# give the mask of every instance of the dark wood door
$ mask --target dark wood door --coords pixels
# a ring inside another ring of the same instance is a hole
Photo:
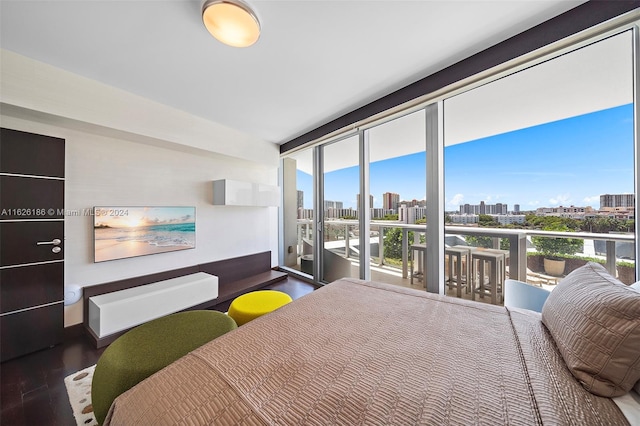
[[[0,129],[0,360],[2,361],[54,345],[62,340],[64,325],[63,301],[64,289],[64,139],[5,129]]]

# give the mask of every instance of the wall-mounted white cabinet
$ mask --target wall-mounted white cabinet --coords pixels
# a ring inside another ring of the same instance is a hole
[[[279,206],[280,194],[279,187],[275,186],[234,180],[222,179],[213,181],[213,205],[244,206],[256,206],[260,207]]]

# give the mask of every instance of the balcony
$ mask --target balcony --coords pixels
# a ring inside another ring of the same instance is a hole
[[[628,284],[635,281],[635,260],[619,257],[620,248],[629,243],[634,244],[635,238],[633,234],[612,234],[577,232],[564,232],[518,229],[453,226],[445,226],[445,246],[462,245],[474,246],[467,241],[468,237],[487,237],[484,241],[490,241],[490,248],[499,249],[502,242],[505,259],[505,276],[552,289],[562,277],[583,264],[589,259],[601,262],[610,273]],[[419,258],[412,263],[412,254],[410,248],[418,243],[418,249],[425,246],[425,225],[410,225],[385,221],[372,221],[370,229],[371,279],[410,288],[425,289],[425,282],[419,279],[423,266]],[[359,235],[358,222],[354,220],[325,221],[325,235],[324,248],[348,261],[350,265],[350,276],[358,278],[360,269],[359,258]],[[542,270],[541,255],[537,254],[531,243],[532,237],[571,239],[584,239],[584,252],[569,259],[563,275],[559,276],[550,275]],[[310,253],[313,243],[312,221],[298,220],[298,253]],[[446,294],[455,296],[457,292],[445,286]],[[445,281],[449,276],[448,265],[445,265]],[[470,298],[469,293],[462,291],[462,298]],[[421,251],[414,251],[414,258]],[[296,268],[300,270],[300,259]],[[414,279],[410,276],[413,268]],[[479,301],[489,301],[480,297]],[[622,270],[627,272],[623,277]]]

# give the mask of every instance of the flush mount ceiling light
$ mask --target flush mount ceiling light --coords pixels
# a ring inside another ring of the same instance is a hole
[[[228,45],[235,47],[246,47],[250,46],[256,42],[260,35],[260,24],[257,17],[250,7],[244,3],[238,0],[206,0],[202,7],[203,22],[208,31],[218,40]]]

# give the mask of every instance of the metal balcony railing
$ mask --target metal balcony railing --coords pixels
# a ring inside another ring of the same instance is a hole
[[[580,232],[566,232],[523,229],[513,229],[455,226],[445,225],[445,234],[450,235],[475,236],[492,237],[494,248],[499,248],[500,239],[505,238],[509,240],[509,276],[522,281],[526,281],[527,275],[527,238],[535,236],[554,238],[565,238],[589,240],[598,240],[606,242],[606,254],[605,267],[612,275],[616,275],[616,242],[635,242],[635,236],[630,234],[611,234]],[[409,248],[411,244],[420,242],[421,235],[425,234],[427,225],[413,225],[383,221],[371,221],[371,228],[369,232],[377,230],[379,236],[370,238],[370,244],[378,243],[378,265],[383,266],[385,262],[384,251],[384,236],[387,229],[398,228],[402,229],[402,277],[407,279],[408,273]],[[344,247],[343,256],[347,258],[354,257],[353,253],[358,253],[359,238],[354,238],[351,234],[358,231],[358,220],[324,220],[325,227],[340,227],[344,229],[344,239],[325,242],[325,248],[336,250]],[[303,252],[303,239],[312,239],[313,220],[298,220],[298,254]],[[409,242],[409,231],[414,231],[414,242]],[[329,242],[331,247],[326,247]]]

